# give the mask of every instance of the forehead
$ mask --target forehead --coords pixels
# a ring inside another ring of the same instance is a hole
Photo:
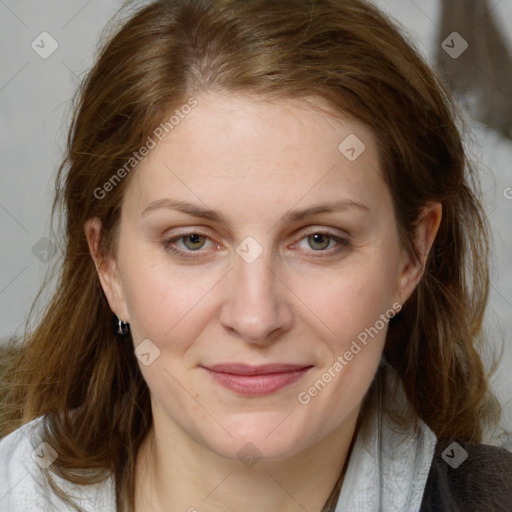
[[[386,190],[379,168],[379,161],[375,137],[366,125],[348,117],[338,119],[313,107],[329,108],[317,98],[309,102],[296,99],[271,100],[254,97],[211,93],[197,96],[197,104],[148,155],[138,166],[126,195],[126,201],[140,213],[149,202],[169,197],[176,199],[199,201],[216,208],[242,210],[258,214],[261,208],[279,205],[290,208],[299,200],[303,207],[312,202],[337,200],[341,197],[361,202],[365,199],[376,206],[387,201]]]

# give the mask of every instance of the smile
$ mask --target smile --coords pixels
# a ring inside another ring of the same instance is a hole
[[[292,384],[300,379],[313,366],[307,366],[284,364],[272,364],[257,366],[252,366],[236,363],[234,364],[224,364],[207,367],[203,367],[210,375],[214,380],[226,388],[241,394],[253,396],[260,396],[274,393],[283,388]]]

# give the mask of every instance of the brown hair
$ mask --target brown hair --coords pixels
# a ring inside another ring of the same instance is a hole
[[[148,388],[140,372],[131,344],[118,338],[113,331],[113,316],[101,287],[84,232],[85,220],[98,216],[102,223],[102,251],[115,256],[115,233],[128,176],[100,200],[94,193],[118,171],[169,113],[196,92],[218,90],[255,94],[267,97],[325,98],[337,113],[347,112],[371,127],[378,141],[383,175],[391,193],[402,245],[414,256],[415,225],[422,207],[431,200],[443,204],[442,220],[421,281],[401,312],[390,321],[384,356],[397,371],[417,417],[426,422],[438,437],[480,442],[490,402],[485,371],[477,349],[489,290],[488,263],[488,228],[478,194],[478,181],[466,157],[457,126],[455,108],[443,85],[393,25],[371,5],[362,0],[160,0],[138,10],[105,45],[97,61],[83,83],[69,137],[67,154],[58,174],[54,212],[62,205],[65,213],[65,248],[57,289],[39,324],[28,333],[4,380],[8,388],[3,407],[3,435],[39,416],[46,415],[45,439],[60,454],[50,469],[70,481],[85,484],[101,481],[110,472],[115,476],[118,510],[133,510],[136,453],[152,422]]]

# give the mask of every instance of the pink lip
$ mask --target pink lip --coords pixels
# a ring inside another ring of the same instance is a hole
[[[288,364],[270,364],[254,366],[238,363],[231,364],[221,364],[208,367],[203,367],[215,380],[225,387],[231,390],[242,394],[255,396],[271,394],[295,382],[303,376],[313,366],[307,366]]]

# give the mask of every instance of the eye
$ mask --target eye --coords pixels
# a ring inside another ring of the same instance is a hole
[[[213,243],[207,235],[196,232],[191,232],[165,240],[162,243],[167,250],[184,257],[194,257],[195,255],[189,253],[198,252],[205,247],[207,242]],[[182,242],[182,246],[180,246],[180,242]]]
[[[331,233],[323,231],[313,231],[301,239],[297,245],[302,248],[308,250],[312,249],[315,252],[329,252],[327,253],[338,252],[349,245],[349,240],[337,236]],[[303,244],[307,244],[306,248]],[[334,252],[330,250],[334,248]]]
[[[316,229],[304,234],[300,240],[291,246],[293,248],[297,247],[310,253],[314,252],[319,253],[318,256],[336,254],[350,245],[349,240],[335,235],[332,233]],[[164,240],[162,243],[165,249],[183,258],[195,258],[200,257],[203,250],[208,248],[208,244],[220,250],[220,245],[212,241],[208,235],[196,231],[192,231],[169,239]]]
[[[329,248],[330,243],[334,241],[332,237],[324,233],[316,233],[306,237],[307,242],[310,247],[315,250],[321,250]]]
[[[193,234],[188,234],[179,238],[178,240],[183,240],[183,243],[186,248],[193,251],[200,249],[204,246],[207,239],[207,237],[198,233],[191,233]]]

